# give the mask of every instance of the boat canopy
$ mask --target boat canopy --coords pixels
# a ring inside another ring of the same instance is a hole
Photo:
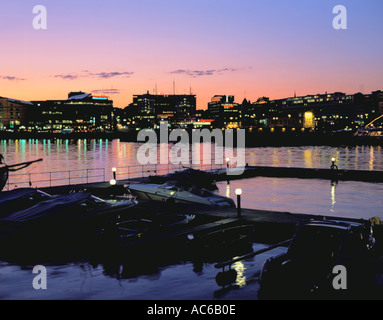
[[[0,221],[21,222],[29,221],[50,216],[56,216],[62,214],[67,216],[78,212],[68,211],[70,212],[64,210],[72,205],[79,204],[88,198],[92,195],[88,193],[71,193],[56,197],[52,199],[41,202],[30,208],[17,212],[10,214],[6,218],[0,219]]]
[[[9,191],[5,191],[0,193],[0,206],[2,206],[6,205],[11,202],[18,199],[19,198],[34,194],[36,191],[37,193],[37,189],[31,188],[19,188],[21,189],[16,189]]]
[[[167,181],[177,181],[186,185],[190,185],[191,184],[211,190],[216,190],[218,189],[215,183],[215,175],[212,173],[204,171],[191,168],[186,169],[181,171],[178,171],[161,176],[150,176],[150,180],[156,183],[163,183]]]

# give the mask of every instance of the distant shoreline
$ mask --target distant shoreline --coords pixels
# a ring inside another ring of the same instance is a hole
[[[314,132],[302,133],[261,132],[246,132],[246,147],[258,147],[311,146],[331,146],[335,147],[342,146],[371,145],[383,145],[383,140],[370,139],[366,137],[364,138],[355,138],[352,133],[347,132],[337,133],[318,133]],[[129,142],[136,143],[138,130],[134,132],[92,133],[72,133],[68,134],[60,133],[42,133],[20,132],[15,133],[7,132],[0,132],[0,140],[27,140],[31,139],[44,140],[65,140],[94,139],[111,140],[120,139],[121,142]],[[234,142],[237,140],[234,136]]]

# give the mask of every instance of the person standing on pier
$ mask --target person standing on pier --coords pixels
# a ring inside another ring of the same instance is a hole
[[[4,157],[1,153],[0,155],[0,164],[4,164],[6,163],[2,161],[4,161]]]

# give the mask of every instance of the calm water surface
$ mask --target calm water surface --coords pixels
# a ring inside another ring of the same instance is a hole
[[[214,268],[214,264],[204,264],[201,271],[188,261],[179,261],[153,267],[148,271],[133,277],[124,277],[124,266],[114,266],[113,273],[108,265],[79,262],[46,266],[48,271],[48,290],[38,292],[32,288],[32,266],[21,266],[0,261],[0,299],[178,299],[257,299],[257,284],[254,277],[265,259],[284,250],[278,249],[235,265],[238,275],[236,286],[225,291],[216,284],[215,279],[218,270]],[[234,190],[239,187],[243,189],[242,206],[249,208],[346,217],[369,218],[376,216],[383,218],[383,184],[346,181],[333,184],[326,180],[311,180],[266,178],[261,177],[244,180],[232,181],[229,186],[225,181],[218,184],[220,194],[235,198]],[[0,152],[9,164],[43,158],[43,162],[27,168],[23,172],[34,176],[44,172],[106,168],[106,180],[110,178],[111,168],[138,165],[136,156],[139,145],[134,143],[124,143],[117,140],[110,141],[100,140],[20,140],[16,141],[0,141]],[[374,170],[383,170],[383,149],[378,146],[372,147],[308,147],[252,148],[246,149],[246,161],[249,165],[314,168],[328,168],[331,164],[331,158],[336,158],[337,165],[343,169]],[[139,263],[139,257],[132,257],[132,264]],[[253,249],[259,249],[263,245],[255,244]]]

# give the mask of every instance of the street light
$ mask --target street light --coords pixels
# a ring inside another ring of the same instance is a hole
[[[334,169],[338,170],[338,167],[335,163],[336,159],[334,158],[331,159],[332,163],[332,164],[330,168],[332,169],[330,170],[336,170]]]
[[[226,159],[227,167],[228,168],[229,168],[230,158],[227,157]]]
[[[116,171],[117,171],[116,167],[114,167],[112,168],[113,176],[113,180],[116,180]]]
[[[241,218],[241,201],[242,189],[239,188],[235,190],[235,192],[237,196],[237,218]]]
[[[113,180],[110,180],[110,185],[114,186],[115,184],[116,186],[116,182],[117,183],[115,179],[111,179]]]

